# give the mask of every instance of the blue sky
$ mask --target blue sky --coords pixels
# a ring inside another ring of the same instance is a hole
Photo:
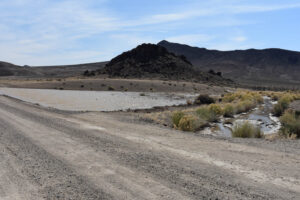
[[[300,51],[300,0],[158,0],[19,0],[0,0],[0,60],[22,65],[45,65],[68,64],[104,61],[109,60],[120,53],[128,50],[142,43],[156,43],[164,39],[175,42],[213,49],[225,50],[255,48],[261,49],[274,47]]]

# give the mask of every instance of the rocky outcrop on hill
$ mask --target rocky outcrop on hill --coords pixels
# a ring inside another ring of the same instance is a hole
[[[221,83],[232,83],[231,81],[225,79],[220,76],[214,74],[196,71],[192,64],[183,56],[176,55],[170,52],[164,47],[152,44],[143,44],[130,51],[125,52],[111,60],[102,71],[102,73],[106,73],[112,77],[137,78],[161,78],[181,80],[190,80],[210,82]]]

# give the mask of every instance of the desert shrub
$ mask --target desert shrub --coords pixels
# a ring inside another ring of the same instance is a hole
[[[195,99],[194,103],[198,105],[205,104],[210,104],[215,103],[215,100],[209,96],[207,95],[200,95]]]
[[[292,94],[288,92],[268,92],[270,93],[266,95],[270,97],[271,97],[272,100],[277,101],[281,98],[287,94]]]
[[[223,110],[224,114],[224,117],[233,117],[235,113],[234,106],[231,104],[226,104]]]
[[[289,93],[287,93],[283,95],[279,100],[280,103],[282,101],[290,103],[291,102],[294,100],[294,95]]]
[[[222,102],[233,102],[234,101],[236,97],[234,93],[227,93],[229,94],[225,94],[222,99]]]
[[[91,71],[87,70],[82,74],[85,76],[95,76],[96,75],[94,71]]]
[[[279,94],[277,93],[272,93],[271,95],[271,99],[275,101],[278,101],[279,99]]]
[[[90,75],[89,74],[89,70],[86,70],[83,75],[86,76]]]
[[[278,103],[274,105],[273,110],[273,114],[277,116],[281,116],[284,112],[289,106],[290,102],[294,100],[293,96],[289,94],[287,94],[283,95],[279,100]]]
[[[215,118],[216,120],[216,116],[212,116],[212,115],[207,106],[203,107],[201,107],[196,110],[196,114],[202,119],[209,121],[214,121]]]
[[[203,106],[205,107],[201,107],[196,110],[196,113],[199,117],[200,118],[206,121],[210,122],[214,122],[218,121],[219,114],[218,113],[215,109],[215,107]]]
[[[256,92],[253,92],[251,93],[252,95],[251,94],[252,98],[251,99],[255,101],[256,104],[260,104],[264,102],[263,98],[261,94]]]
[[[214,113],[216,116],[220,116],[223,115],[223,110],[220,105],[216,104],[212,104],[208,106],[210,107],[209,108],[210,112]]]
[[[238,103],[237,103],[236,107],[235,112],[238,114],[250,111],[251,110],[256,107],[255,103],[249,100],[244,100],[246,101],[242,101]]]
[[[232,102],[243,101],[251,101],[255,103],[256,104],[263,103],[263,99],[261,94],[259,92],[243,91],[238,91],[234,93],[229,93],[224,95],[222,99],[223,102],[228,102],[228,103]]]
[[[300,93],[296,93],[294,97],[295,100],[300,100]]]
[[[183,131],[189,131],[193,132],[199,130],[206,125],[206,122],[193,115],[184,115],[180,120],[178,126],[179,129]]]
[[[272,111],[275,116],[281,116],[286,108],[282,107],[282,105],[278,103],[274,105],[273,110],[274,111]]]
[[[282,124],[281,131],[281,132],[283,135],[288,137],[296,133],[297,137],[300,137],[300,117],[296,115],[295,111],[290,110],[286,110],[288,111],[285,111],[284,115],[280,117],[280,120]]]
[[[247,112],[255,108],[256,106],[255,102],[248,100],[244,101],[242,101],[242,104],[244,104],[246,111]]]
[[[244,94],[240,94],[239,99],[243,101],[248,100],[250,100],[254,97],[250,94],[252,93],[242,93]]]
[[[174,127],[178,127],[179,123],[181,119],[184,115],[184,113],[180,111],[175,111],[177,112],[172,113],[172,120]]]
[[[244,122],[246,123],[241,123],[234,126],[232,132],[232,137],[249,138],[262,138],[264,135],[260,128],[255,126],[248,122]]]
[[[109,91],[114,91],[116,89],[114,87],[110,86],[108,88]]]

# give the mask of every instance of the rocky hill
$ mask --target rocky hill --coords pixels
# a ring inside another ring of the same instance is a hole
[[[128,78],[126,77],[137,78],[161,78],[181,80],[190,80],[210,82],[219,83],[233,83],[229,80],[226,80],[220,76],[195,70],[192,64],[183,56],[177,56],[174,54],[167,51],[167,49],[161,46],[152,44],[143,44],[130,51],[124,53],[116,57],[110,61],[102,71],[102,72],[107,74],[113,77],[121,77]]]
[[[100,68],[103,68],[107,62],[102,62],[92,63],[73,65],[50,66],[42,66],[36,67],[24,66],[20,66],[9,63],[4,62],[0,62],[0,76],[13,76],[34,77],[40,77],[38,78],[47,77],[68,77],[82,75],[84,71],[88,70],[90,71],[94,71]]]
[[[26,76],[35,74],[35,73],[31,71],[29,67],[23,67],[15,65],[5,62],[0,62],[0,76]]]
[[[266,49],[262,50],[252,49],[246,50],[224,51],[210,50],[203,48],[193,47],[186,45],[179,44],[166,41],[163,41],[157,44],[164,47],[169,51],[177,55],[183,55],[198,69],[204,71],[214,70],[215,71],[220,71],[224,77],[229,78],[241,83],[259,85],[287,85],[296,86],[300,84],[300,52],[291,51],[280,49]]]

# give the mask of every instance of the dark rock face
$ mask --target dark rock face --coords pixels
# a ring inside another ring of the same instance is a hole
[[[201,81],[232,82],[224,79],[219,76],[201,72],[195,70],[191,63],[183,56],[178,56],[174,54],[167,51],[167,49],[161,46],[150,44],[143,44],[130,51],[124,53],[111,60],[106,66],[103,71],[111,76],[140,78],[145,77],[150,78],[154,77],[159,78],[164,78],[180,80],[194,80]]]
[[[169,53],[165,48],[157,45],[149,44],[143,44],[130,51],[124,53],[120,55],[113,59],[106,65],[105,70],[108,74],[112,76],[129,77],[155,77],[157,76],[171,78],[171,77],[178,78],[182,77],[189,78],[193,78],[188,74],[194,70],[192,65],[187,60],[182,57],[174,55],[173,53]]]
[[[253,82],[262,85],[266,83],[283,83],[300,84],[300,52],[291,51],[280,49],[266,49],[262,50],[252,49],[246,50],[224,51],[210,50],[203,48],[193,47],[186,45],[179,44],[166,41],[161,41],[158,45],[165,47],[168,51],[178,55],[184,55],[198,70],[207,71],[212,70],[216,72],[221,72],[224,77],[243,83]]]

